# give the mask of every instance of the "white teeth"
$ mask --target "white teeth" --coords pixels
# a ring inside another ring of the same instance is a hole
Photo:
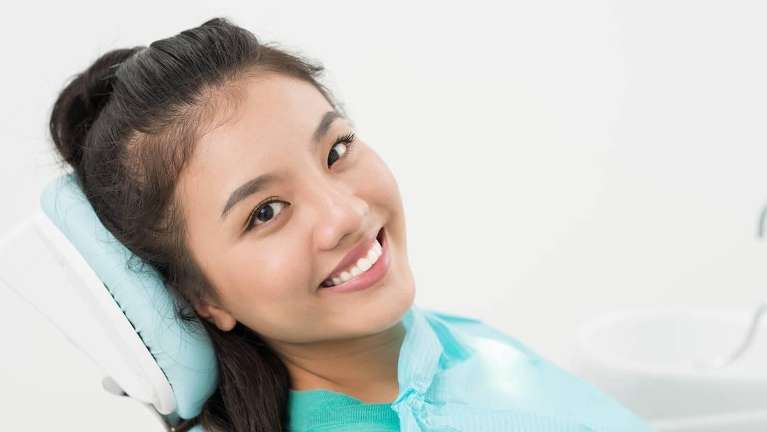
[[[342,282],[345,282],[351,279],[352,277],[352,276],[349,272],[345,271],[343,272],[342,272],[340,276],[339,276]]]
[[[382,247],[377,239],[376,239],[365,257],[360,258],[353,266],[343,272],[339,275],[332,278],[333,285],[337,285],[358,276],[371,268],[375,264],[382,253]]]
[[[366,257],[360,259],[357,264],[356,267],[360,267],[359,268],[362,272],[366,271],[372,266],[373,262],[373,261]]]

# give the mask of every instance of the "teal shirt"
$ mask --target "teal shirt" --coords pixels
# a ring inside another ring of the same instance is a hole
[[[328,390],[290,390],[288,406],[290,431],[299,432],[350,431],[374,432],[393,431],[418,432],[499,431],[552,432],[651,432],[648,425],[616,401],[593,386],[540,357],[517,340],[475,319],[426,310],[413,305],[402,319],[406,331],[398,362],[399,393],[394,402],[370,404],[344,394]]]
[[[340,393],[328,390],[313,390],[299,391],[291,390],[289,397],[289,404],[288,408],[291,418],[289,431],[310,431],[314,432],[327,431],[352,432],[386,432],[399,431],[399,419],[397,414],[388,403],[366,403],[353,397]]]

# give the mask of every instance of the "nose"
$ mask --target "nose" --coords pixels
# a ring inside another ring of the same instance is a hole
[[[364,232],[369,212],[369,205],[365,200],[356,195],[354,191],[342,184],[326,181],[314,191],[317,204],[317,216],[314,234],[315,243],[320,250],[331,250],[346,242],[353,244],[359,241]]]

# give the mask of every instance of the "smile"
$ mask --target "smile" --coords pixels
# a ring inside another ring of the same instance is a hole
[[[353,291],[366,288],[378,282],[387,272],[390,264],[390,260],[388,252],[388,243],[385,237],[384,229],[382,227],[364,255],[356,260],[353,264],[339,271],[335,272],[320,285],[320,291],[341,292]]]

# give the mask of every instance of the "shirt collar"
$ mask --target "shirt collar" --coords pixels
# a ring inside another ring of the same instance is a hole
[[[443,353],[443,347],[434,330],[427,320],[424,310],[413,304],[403,317],[402,322],[406,330],[398,361],[398,377],[399,389],[398,396],[391,405],[396,405],[414,392],[423,395],[440,369],[440,359]]]

